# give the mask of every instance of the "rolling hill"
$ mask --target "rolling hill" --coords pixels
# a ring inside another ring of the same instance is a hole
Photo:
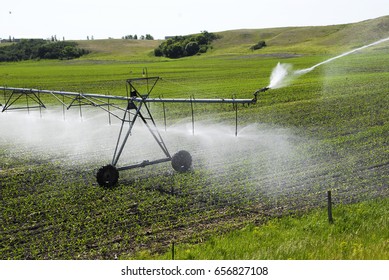
[[[322,26],[292,27],[257,29],[244,29],[224,31],[216,33],[222,37],[213,43],[212,51],[208,51],[207,56],[232,54],[237,53],[254,53],[249,48],[259,41],[264,40],[268,47],[254,52],[260,54],[269,54],[279,52],[310,54],[315,53],[335,53],[364,45],[389,36],[389,16],[386,16],[355,23],[336,25]],[[153,50],[163,41],[159,40],[150,41],[148,40],[134,40],[109,39],[105,40],[100,40],[78,41],[81,47],[93,51],[86,59],[103,59],[126,60],[136,59],[161,60],[152,56]]]

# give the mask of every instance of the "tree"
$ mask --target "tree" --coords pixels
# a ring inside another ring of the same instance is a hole
[[[180,43],[175,43],[170,45],[169,45],[167,49],[166,50],[166,56],[170,58],[179,58],[183,56],[184,52],[184,50]]]
[[[200,53],[205,53],[208,49],[211,42],[219,37],[216,35],[204,31],[200,34],[196,35],[180,36],[176,36],[168,39],[160,44],[154,51],[155,56],[164,56],[170,58],[178,58],[186,56],[191,56]]]
[[[192,56],[198,53],[200,49],[199,44],[196,42],[190,42],[186,44],[185,48],[185,52],[187,56]]]
[[[199,45],[204,45],[208,43],[208,41],[206,37],[202,34],[198,34],[200,35],[196,35],[198,36],[195,38]]]
[[[164,56],[163,52],[161,48],[157,48],[155,49],[154,50],[154,55],[158,57]]]
[[[70,59],[82,56],[80,54],[80,50],[76,48],[73,46],[68,45],[67,47],[66,45],[60,53],[59,56],[60,59]]]
[[[11,45],[2,47],[0,49],[0,61],[17,61],[33,59],[68,59],[77,58],[85,54],[90,53],[84,49],[78,48],[76,42],[60,41],[55,41],[53,42],[50,40],[47,41],[42,39],[30,39],[28,40],[21,40],[21,41]]]

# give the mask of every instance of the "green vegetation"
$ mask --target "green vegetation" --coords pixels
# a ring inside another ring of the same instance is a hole
[[[220,37],[212,33],[206,32],[208,31],[204,31],[197,35],[180,36],[176,36],[168,39],[159,45],[154,51],[155,56],[164,56],[170,58],[179,58],[188,56],[192,56],[201,53],[205,53],[209,47],[210,43]]]
[[[329,259],[361,259],[368,260],[387,259],[389,255],[389,235],[388,231],[389,199],[373,200],[351,205],[335,205],[335,224],[328,224],[326,209],[319,209],[300,216],[291,216],[273,219],[259,226],[250,225],[242,229],[220,236],[214,236],[207,241],[198,245],[175,246],[175,259],[209,259],[213,260],[224,259],[279,259],[283,260],[288,259],[314,260]],[[149,256],[146,250],[139,253],[136,257],[140,258],[148,256],[150,258],[171,259],[171,252],[158,256]],[[370,231],[374,228],[374,232]]]
[[[64,41],[56,41],[54,42],[41,39],[26,39],[19,42],[5,46],[0,48],[0,62],[4,62],[19,61],[33,59],[67,59],[65,60],[71,59],[78,58],[88,53],[88,51],[84,49],[78,48],[76,42]]]
[[[266,47],[266,42],[264,41],[259,41],[259,42],[251,47],[249,48],[254,51],[254,50],[258,50],[264,48],[262,47]]]
[[[134,35],[127,35],[122,37],[122,39],[131,40],[138,40],[138,36],[136,34]],[[152,35],[148,34],[144,35],[142,35],[140,36],[140,40],[154,40],[154,37]]]
[[[0,198],[1,202],[0,259],[81,259],[156,258],[169,251],[173,240],[178,248],[177,258],[207,258],[196,253],[201,249],[218,248],[209,258],[259,258],[388,259],[388,167],[389,103],[387,91],[389,87],[389,47],[387,42],[321,66],[296,80],[288,87],[268,91],[260,95],[256,105],[239,108],[239,138],[222,137],[226,147],[199,145],[195,137],[183,140],[175,134],[175,126],[190,122],[190,108],[186,105],[167,106],[168,132],[167,146],[172,153],[184,148],[191,152],[194,160],[194,171],[182,174],[174,173],[169,164],[122,172],[118,187],[107,191],[97,185],[93,172],[112,158],[102,156],[105,149],[114,148],[114,140],[101,148],[92,137],[90,147],[83,147],[86,157],[94,154],[97,159],[80,161],[61,153],[63,146],[75,146],[70,143],[55,143],[59,154],[54,156],[45,153],[46,147],[18,144],[22,134],[10,140],[6,137],[11,131],[3,129],[4,121],[24,112],[9,112],[0,114]],[[155,56],[153,51],[161,42],[149,40],[94,40],[77,42],[81,48],[91,49],[91,53],[75,60],[47,60],[0,63],[0,84],[10,86],[125,95],[125,79],[141,76],[143,68],[147,66],[149,75],[163,77],[153,90],[152,96],[210,98],[225,97],[251,98],[254,90],[268,85],[271,72],[279,61],[292,64],[295,69],[306,68],[340,53],[389,36],[389,16],[356,24],[321,27],[282,28],[261,30],[222,31],[220,39],[213,42],[213,48],[201,56],[184,57],[178,60]],[[230,106],[209,105],[195,105],[195,121],[211,122],[220,128],[234,126],[235,111]],[[333,190],[335,225],[327,225],[325,211],[327,190]],[[229,241],[247,249],[245,240],[261,240],[252,249],[238,250],[226,247]],[[266,40],[267,47],[253,53],[249,48],[261,40]],[[163,127],[161,107],[152,105],[158,124]],[[135,141],[126,147],[133,158],[138,150]],[[43,97],[47,107],[55,105],[53,99]],[[280,247],[271,254],[259,249],[261,244],[270,250]],[[69,122],[72,132],[80,124]],[[307,241],[295,241],[305,235],[301,231],[306,233]],[[97,138],[104,135],[104,123]],[[147,149],[141,153],[145,156],[153,152]],[[334,242],[333,247],[319,248]],[[29,121],[36,112],[30,112]],[[137,139],[135,132],[130,141]],[[226,239],[217,240],[222,234]]]

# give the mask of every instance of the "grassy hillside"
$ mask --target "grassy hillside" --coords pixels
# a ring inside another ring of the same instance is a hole
[[[103,189],[96,184],[95,170],[111,161],[119,128],[117,121],[110,126],[106,115],[96,113],[96,109],[84,107],[81,115],[78,107],[66,112],[65,120],[59,103],[55,108],[53,99],[43,98],[49,110],[26,112],[19,111],[0,113],[0,198],[1,202],[0,259],[98,259],[131,258],[146,250],[150,255],[168,251],[173,240],[180,246],[214,240],[215,236],[248,226],[256,229],[274,218],[291,215],[298,216],[325,208],[327,190],[332,190],[335,205],[374,201],[389,196],[388,179],[389,89],[389,41],[334,61],[294,80],[289,86],[260,93],[257,104],[238,108],[239,136],[234,138],[235,112],[231,106],[195,104],[195,136],[191,131],[191,113],[189,104],[167,106],[167,132],[162,132],[171,154],[181,149],[189,150],[193,157],[193,171],[183,174],[174,172],[168,163],[152,167],[121,172],[119,185],[113,189]],[[125,95],[125,79],[140,76],[146,66],[150,76],[157,75],[163,77],[153,91],[153,96],[206,98],[225,97],[251,98],[254,91],[267,85],[273,68],[280,62],[292,64],[295,69],[310,67],[333,56],[383,37],[389,37],[388,17],[354,24],[324,27],[300,27],[222,32],[223,38],[215,42],[211,51],[204,55],[174,60],[153,57],[151,53],[157,41],[96,40],[79,42],[94,52],[80,59],[67,61],[44,60],[0,64],[0,85]],[[158,148],[139,125],[131,137],[120,164],[138,162],[158,156]],[[159,126],[163,128],[162,105],[153,105],[151,109]],[[253,52],[248,48],[263,38],[269,47]],[[384,228],[388,226],[386,215],[382,218],[373,215]],[[363,245],[368,230],[355,243]],[[388,211],[377,202],[378,212]],[[297,250],[289,258],[297,258],[301,255]],[[387,236],[380,234],[376,240],[386,240]],[[2,105],[7,96],[1,93],[0,98]],[[334,254],[323,258],[342,258]],[[341,229],[343,221],[336,223]],[[356,258],[364,258],[363,252]]]
[[[79,46],[92,51],[92,54],[85,59],[96,59],[119,60],[137,60],[138,57],[143,59],[147,58],[152,55],[152,50],[158,46],[162,42],[158,40],[133,40],[111,39],[106,40],[87,40],[78,41]]]
[[[361,22],[349,24],[322,26],[300,27],[269,28],[265,29],[246,29],[225,31],[216,33],[222,37],[213,43],[213,50],[204,56],[234,54],[239,53],[273,55],[299,54],[334,54],[367,44],[389,36],[389,16],[368,20]],[[93,53],[85,58],[86,59],[136,60],[149,61],[158,61],[161,59],[153,57],[153,49],[159,45],[162,41],[109,39],[111,40],[100,40],[78,41],[80,47],[91,50]],[[254,52],[249,48],[261,40],[265,41],[268,47]],[[280,54],[276,52],[281,51],[283,52]]]
[[[389,37],[389,16],[364,21],[358,23],[327,26],[302,27],[273,28],[256,30],[254,29],[229,31],[221,32],[222,39],[215,43],[215,53],[218,53],[218,49],[229,52],[249,52],[249,48],[260,40],[264,40],[269,47],[255,52],[256,53],[273,53],[280,51],[291,53],[295,52],[301,54],[327,53],[331,54],[340,52],[376,41],[380,39]]]

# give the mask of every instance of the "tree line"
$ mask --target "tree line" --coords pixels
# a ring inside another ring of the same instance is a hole
[[[122,37],[122,39],[131,40],[139,40],[137,39],[144,40],[154,40],[154,37],[153,36],[149,34],[144,35],[140,35],[138,38],[138,35],[134,34],[136,35],[127,35]]]
[[[78,47],[76,42],[68,41],[51,41],[40,39],[24,39],[19,42],[9,45],[0,47],[0,62],[4,62],[19,61],[33,59],[59,59],[64,60],[78,58],[85,54],[89,53],[89,51]]]
[[[210,46],[211,42],[221,37],[220,36],[204,31],[199,34],[183,36],[177,36],[169,38],[158,46],[154,51],[155,56],[162,56],[170,58],[178,58],[187,56],[191,56],[202,53],[206,52]]]

